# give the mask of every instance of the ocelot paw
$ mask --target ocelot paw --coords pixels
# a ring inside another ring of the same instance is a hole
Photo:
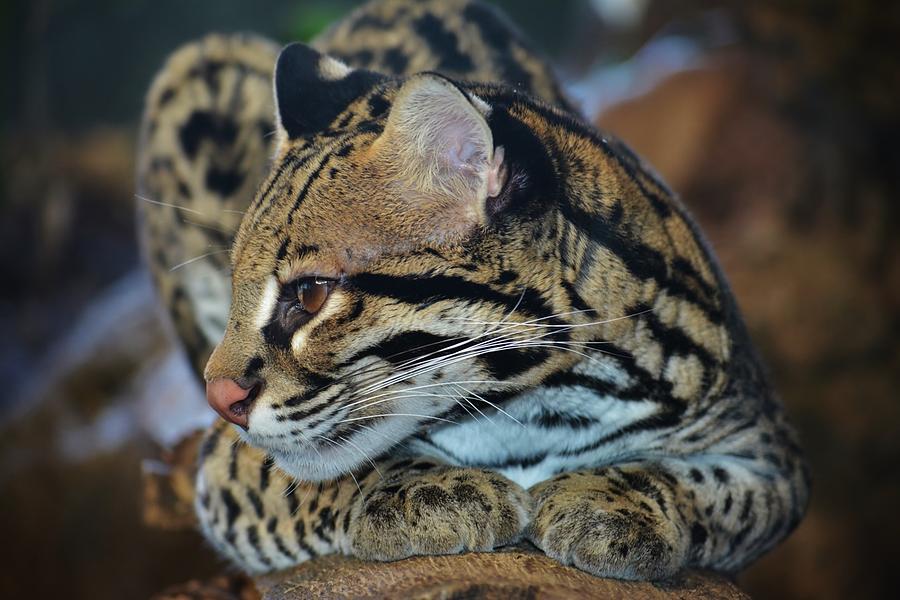
[[[441,466],[423,472],[386,478],[374,490],[363,497],[354,511],[349,529],[350,553],[361,558],[376,560],[394,560],[416,555],[452,554],[467,551],[487,551],[519,540],[529,519],[531,503],[530,496],[519,486],[498,474],[489,471]]]
[[[633,499],[601,486],[555,486],[551,480],[538,485],[530,490],[535,502],[534,516],[526,531],[526,537],[548,555],[564,564],[569,564],[598,576],[632,580],[658,580],[668,578],[684,566],[688,549],[683,542],[685,537],[679,525],[669,520],[646,504],[634,503]]]

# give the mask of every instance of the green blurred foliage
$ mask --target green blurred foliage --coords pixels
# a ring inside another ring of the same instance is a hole
[[[284,37],[289,40],[308,42],[349,11],[356,3],[331,1],[327,2],[298,4],[288,20],[289,27]]]

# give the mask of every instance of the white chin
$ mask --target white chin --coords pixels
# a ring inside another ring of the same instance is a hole
[[[345,458],[331,454],[321,456],[314,453],[310,456],[306,452],[294,453],[285,453],[278,451],[272,451],[271,454],[274,458],[277,467],[292,477],[299,480],[316,482],[330,480],[340,477],[360,466],[360,461],[356,460],[349,456]]]

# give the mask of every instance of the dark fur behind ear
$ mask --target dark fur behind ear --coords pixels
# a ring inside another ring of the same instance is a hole
[[[275,72],[275,97],[280,123],[290,139],[324,130],[352,102],[385,78],[380,74],[360,69],[354,70],[302,43],[293,43],[284,48],[278,56]]]

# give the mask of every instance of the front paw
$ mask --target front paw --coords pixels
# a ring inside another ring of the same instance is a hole
[[[363,498],[354,512],[349,532],[350,552],[361,558],[375,560],[395,560],[415,555],[451,554],[466,551],[487,551],[519,540],[529,519],[531,500],[527,492],[504,477],[489,471],[448,467],[439,467],[426,472],[387,479]]]
[[[542,484],[531,490],[535,503],[535,516],[526,531],[527,538],[551,557],[565,564],[569,564],[598,576],[632,580],[660,580],[675,574],[685,563],[688,549],[679,526],[645,504],[634,504],[632,500],[607,489],[566,489],[548,493],[548,486]]]

